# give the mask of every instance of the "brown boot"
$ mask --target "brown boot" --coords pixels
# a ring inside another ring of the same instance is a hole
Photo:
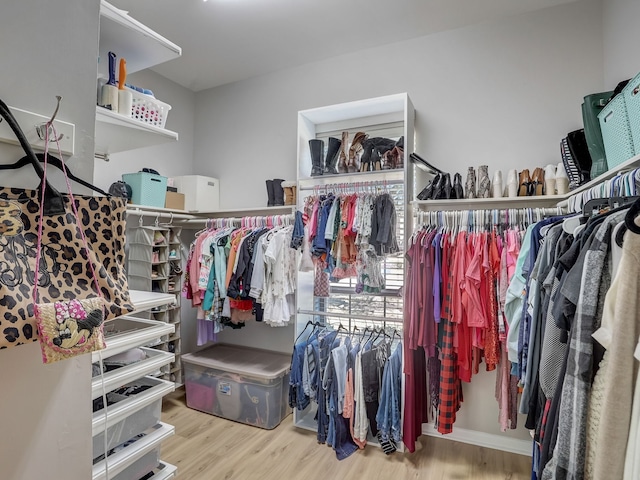
[[[368,138],[367,134],[363,132],[357,132],[354,137],[350,147],[349,146],[349,151],[347,167],[349,173],[353,173],[357,172],[361,170],[360,161],[360,155],[363,150],[362,142]]]
[[[341,138],[342,143],[339,152],[339,158],[337,168],[339,173],[348,173],[347,163],[347,159],[349,144],[348,145],[349,139],[349,131],[343,131],[342,134],[342,140]]]
[[[284,204],[287,205],[296,205],[297,201],[296,192],[296,181],[286,181],[281,183],[284,190],[285,199]]]

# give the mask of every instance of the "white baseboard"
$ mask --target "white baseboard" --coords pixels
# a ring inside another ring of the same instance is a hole
[[[532,452],[532,441],[510,438],[510,437],[473,430],[455,427],[452,433],[443,435],[436,430],[432,424],[425,424],[422,428],[422,434],[447,439],[453,441],[465,443],[527,456],[531,456]]]

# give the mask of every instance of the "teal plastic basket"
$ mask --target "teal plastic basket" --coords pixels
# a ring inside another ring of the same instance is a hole
[[[598,115],[605,149],[608,168],[611,169],[619,165],[635,155],[636,151],[634,145],[629,122],[624,95],[621,92],[608,103]]]
[[[167,177],[144,172],[136,172],[138,173],[122,174],[122,180],[132,188],[132,196],[131,200],[133,204],[164,208],[165,204],[166,194]]]
[[[625,100],[625,104],[629,121],[629,126],[631,131],[631,135],[635,146],[636,154],[640,153],[640,72],[626,85],[622,92]]]

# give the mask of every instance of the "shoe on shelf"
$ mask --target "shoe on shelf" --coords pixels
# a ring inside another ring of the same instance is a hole
[[[464,199],[464,190],[462,184],[462,176],[458,173],[457,172],[454,176],[453,189],[453,194],[452,198],[459,199]]]
[[[491,195],[491,184],[488,172],[488,165],[481,165],[478,169],[478,181],[477,198],[489,198]]]
[[[159,252],[157,251],[153,251],[152,256],[152,263],[160,263],[159,256]],[[172,252],[173,252],[175,253],[176,252],[172,250]]]
[[[342,142],[339,138],[329,137],[328,141],[328,145],[326,157],[325,161],[324,174],[329,175],[338,174],[337,166],[339,154],[341,151]]]
[[[164,244],[166,240],[163,234],[159,231],[155,231],[153,241],[154,245]]]
[[[338,157],[338,162],[337,169],[339,173],[348,173],[347,163],[349,144],[349,131],[343,131],[342,133],[341,144]]]
[[[169,259],[177,259],[177,253],[175,249],[172,249],[169,254]]]
[[[323,160],[324,150],[324,141],[319,139],[310,139],[309,142],[309,146],[312,165],[311,176],[319,176],[323,175],[324,171],[324,164]]]
[[[354,136],[353,140],[349,148],[348,153],[348,160],[347,167],[348,173],[354,173],[360,171],[369,171],[371,165],[361,165],[360,160],[361,155],[364,149],[362,144],[368,137],[367,133],[361,132],[357,132]],[[366,167],[366,170],[362,169]]]
[[[492,188],[492,198],[499,198],[503,197],[503,190],[502,173],[499,169],[494,174]]]
[[[531,191],[530,195],[535,196],[542,196],[544,188],[545,180],[544,182],[545,175],[545,171],[541,168],[538,167],[534,169],[531,179]]]
[[[282,187],[284,191],[285,200],[284,201],[285,206],[290,206],[296,205],[297,201],[297,186],[296,181],[282,181]]]
[[[476,176],[475,171],[473,167],[469,167],[468,169],[466,182],[465,185],[465,198],[469,199],[473,199],[477,198],[476,187]]]
[[[442,197],[440,198],[446,199],[450,199],[454,198],[453,195],[453,188],[451,182],[450,174],[447,172],[444,176],[443,181],[443,188]]]
[[[444,178],[445,174],[441,174],[436,176],[433,181],[433,188],[432,193],[430,199],[434,200],[441,199],[443,192]]]
[[[418,200],[425,200],[432,199],[435,191],[435,187],[440,181],[441,175],[437,174],[423,189],[417,196]]]
[[[519,178],[518,173],[516,169],[512,169],[508,171],[507,180],[507,195],[510,199],[518,196],[519,188]]]
[[[518,196],[522,197],[523,196],[531,196],[531,179],[530,174],[528,168],[519,173]]]
[[[563,162],[561,162],[557,165],[555,178],[556,182],[556,189],[558,195],[563,195],[569,193],[569,179],[566,172]]]
[[[556,165],[550,164],[545,167],[544,174],[545,182],[544,180],[545,186],[545,195],[555,195],[556,191]]]

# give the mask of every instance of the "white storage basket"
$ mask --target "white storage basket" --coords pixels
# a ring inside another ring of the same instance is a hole
[[[132,118],[146,124],[155,126],[161,128],[165,128],[165,125],[168,114],[172,107],[171,106],[152,97],[131,89],[127,89],[132,93]]]

